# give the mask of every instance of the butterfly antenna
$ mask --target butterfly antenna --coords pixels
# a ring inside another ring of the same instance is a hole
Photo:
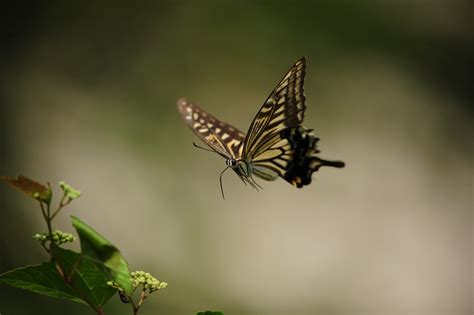
[[[206,148],[202,147],[198,145],[194,142],[193,141],[193,146],[202,150],[208,151],[211,152],[216,153],[216,151]]]
[[[228,165],[220,174],[220,180],[219,178],[220,184],[221,192],[223,199],[224,201],[225,199],[225,198],[222,182],[222,176],[224,173],[229,167]]]

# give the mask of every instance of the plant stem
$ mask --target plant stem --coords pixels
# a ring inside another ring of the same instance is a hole
[[[133,310],[133,314],[136,315],[138,312],[139,307],[136,306],[133,300],[133,297],[131,296],[130,295],[129,300]]]
[[[43,241],[42,243],[41,241],[41,245],[45,250],[49,255],[49,250]]]
[[[50,215],[50,207],[48,203],[47,208],[47,216],[46,221],[48,229],[48,233],[50,238],[51,243],[53,243],[52,234],[51,218]]]
[[[58,207],[55,211],[51,216],[51,221],[57,215],[62,208],[69,204],[72,200],[73,199],[69,198],[68,199],[64,204],[64,200],[66,196],[64,193],[61,199]]]
[[[50,257],[53,258],[53,248],[56,244],[55,245],[52,233],[52,226],[50,216],[50,210],[48,205],[47,209],[47,213],[48,217],[47,221],[48,231],[50,243]]]
[[[51,224],[52,219],[51,215],[51,211],[49,203],[47,205],[46,210],[45,212],[44,207],[42,203],[40,201],[41,208],[43,212],[44,215],[45,213],[45,218],[48,230],[49,248],[48,252],[51,260],[53,260],[54,257],[53,252],[53,247],[56,246],[56,245],[53,238],[52,231],[52,222]],[[63,278],[66,283],[68,283],[67,279],[65,277],[65,272],[64,272],[59,264],[55,263],[57,269],[59,273]]]
[[[137,306],[140,307],[145,299],[147,298],[146,292],[144,289],[141,293],[140,300]]]
[[[37,201],[39,202],[42,212],[43,216],[45,220],[46,221],[47,221],[47,217],[44,206],[43,207],[43,202],[39,200]]]
[[[43,215],[44,218],[46,222],[48,230],[48,239],[50,243],[49,244],[49,249],[47,249],[49,255],[51,260],[53,257],[52,250],[52,246],[54,246],[54,243],[52,235],[52,230],[50,214],[50,205],[48,204],[46,204],[46,209],[45,209],[43,204],[40,200],[40,205]]]
[[[142,303],[135,304],[134,300],[133,299],[133,292],[136,290],[134,289],[130,295],[131,296],[127,296],[132,307],[133,311],[133,315],[139,314],[138,313],[138,312],[140,308],[140,304]]]

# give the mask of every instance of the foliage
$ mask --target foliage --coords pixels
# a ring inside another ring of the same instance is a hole
[[[37,265],[22,267],[0,274],[0,283],[27,290],[50,297],[65,299],[90,306],[98,314],[104,314],[103,307],[116,292],[123,302],[132,306],[133,314],[137,314],[144,301],[152,293],[160,291],[167,287],[168,283],[158,280],[149,273],[142,271],[130,272],[128,263],[121,254],[119,249],[95,230],[77,217],[72,216],[72,224],[78,234],[81,245],[80,253],[60,247],[66,243],[73,242],[77,239],[71,234],[52,229],[52,221],[61,210],[75,199],[81,196],[80,192],[64,182],[58,183],[63,194],[55,210],[51,209],[52,191],[50,184],[44,185],[23,176],[14,178],[1,176],[0,180],[5,182],[37,200],[47,227],[47,232],[33,234],[33,239],[38,241],[49,256],[49,260]],[[219,315],[223,313],[206,311],[198,313],[205,315]],[[134,293],[140,291],[138,300],[134,297]]]

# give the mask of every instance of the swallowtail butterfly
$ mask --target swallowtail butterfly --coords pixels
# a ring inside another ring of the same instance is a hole
[[[207,113],[199,107],[183,98],[177,101],[177,108],[183,119],[196,135],[212,149],[226,159],[226,167],[220,174],[221,191],[224,198],[222,186],[222,175],[228,168],[232,168],[242,181],[256,189],[262,188],[254,181],[253,175],[268,181],[272,181],[280,177],[298,188],[311,184],[312,174],[322,166],[341,168],[345,166],[344,162],[324,160],[315,155],[320,152],[317,148],[318,138],[313,134],[311,129],[306,129],[302,124],[306,107],[305,103],[304,84],[306,61],[304,57],[295,63],[272,92],[262,106],[250,125],[247,134]]]

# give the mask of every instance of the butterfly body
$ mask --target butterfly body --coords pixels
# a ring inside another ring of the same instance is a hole
[[[226,165],[232,169],[246,185],[248,183],[253,186],[260,187],[253,181],[252,180],[252,176],[253,172],[252,165],[250,162],[242,160],[243,159],[231,159],[233,158],[226,160]]]
[[[235,159],[231,158],[231,159],[226,160],[226,165],[230,166],[238,175],[242,176],[247,177],[251,176],[252,172],[252,168],[251,163],[248,162],[241,159]]]
[[[303,86],[306,66],[306,62],[303,58],[298,60],[273,91],[262,106],[252,122],[246,135],[234,127],[217,119],[186,99],[180,99],[177,104],[178,110],[185,122],[201,140],[205,142],[211,149],[225,158],[227,168],[232,168],[242,181],[257,189],[261,188],[255,181],[253,176],[269,181],[273,181],[280,177],[299,188],[311,183],[312,174],[322,166],[328,166],[340,168],[345,166],[342,161],[333,161],[323,160],[315,155],[320,152],[317,148],[318,137],[314,136],[311,130],[302,126],[306,106]]]

